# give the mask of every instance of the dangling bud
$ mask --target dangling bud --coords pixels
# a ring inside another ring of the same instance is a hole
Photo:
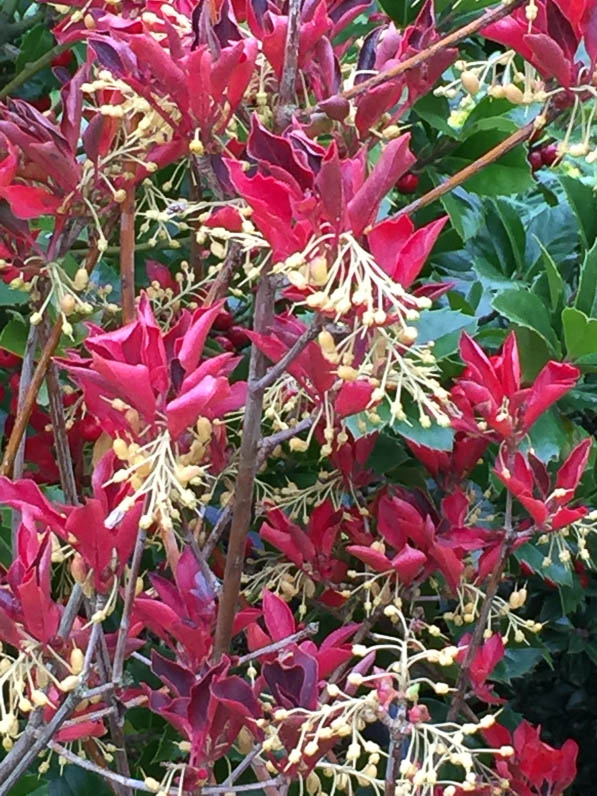
[[[87,270],[83,267],[80,267],[77,271],[73,280],[74,286],[77,291],[81,291],[85,289],[88,285],[89,277]]]

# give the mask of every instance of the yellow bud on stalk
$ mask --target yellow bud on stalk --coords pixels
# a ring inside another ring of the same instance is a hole
[[[514,104],[522,104],[524,100],[524,95],[521,89],[512,83],[510,83],[504,87],[504,95],[507,100]]]
[[[479,91],[480,87],[480,81],[477,75],[473,70],[467,70],[462,73],[461,80],[462,84],[464,88],[469,94],[474,95]]]
[[[83,266],[77,270],[73,281],[76,291],[82,291],[87,287],[89,279],[89,275],[87,271]]]
[[[84,655],[81,649],[77,647],[74,647],[70,654],[69,663],[70,661],[70,668],[73,675],[78,675],[82,672],[84,664]]]

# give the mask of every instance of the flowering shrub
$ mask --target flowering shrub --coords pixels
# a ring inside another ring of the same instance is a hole
[[[592,0],[421,0],[171,0],[90,0],[59,5],[18,1],[0,11],[14,44],[0,44],[15,72],[0,72],[0,358],[4,435],[0,480],[0,794],[71,793],[91,788],[118,794],[375,794],[387,796],[540,796],[585,792],[594,779],[591,702],[597,654],[592,567],[597,547],[592,425],[597,354],[597,241],[594,122],[597,92],[597,3]]]

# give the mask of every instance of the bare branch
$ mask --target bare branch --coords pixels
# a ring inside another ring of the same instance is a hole
[[[41,751],[47,746],[49,741],[81,700],[83,688],[89,675],[93,658],[100,633],[100,625],[94,623],[90,636],[85,656],[81,679],[81,685],[68,694],[59,708],[43,728],[38,730],[33,728],[31,734],[35,736],[36,740],[32,741],[23,752],[17,755],[13,755],[17,746],[0,762],[0,796],[6,796],[12,787],[26,771]]]
[[[484,600],[474,630],[461,666],[456,686],[456,690],[447,717],[447,721],[455,721],[464,703],[466,690],[470,682],[470,670],[475,657],[482,643],[493,600],[499,588],[507,561],[511,552],[514,539],[514,533],[512,523],[512,494],[507,490],[506,497],[506,506],[504,527],[505,531],[505,536],[499,559],[493,571],[485,592]]]
[[[292,644],[314,635],[318,632],[319,623],[315,622],[309,624],[303,629],[285,638],[240,657],[239,657],[234,666],[241,666],[264,655],[272,653],[285,648]]]
[[[114,658],[113,669],[113,682],[119,684],[122,680],[126,647],[126,643],[130,626],[131,613],[135,596],[136,584],[140,569],[146,538],[146,530],[139,528],[126,588],[124,604],[119,630]]]
[[[228,549],[226,561],[222,593],[220,601],[215,636],[213,657],[217,661],[229,646],[239,593],[244,561],[244,547],[251,519],[256,466],[261,428],[263,394],[261,390],[251,388],[265,373],[265,358],[256,345],[253,344],[249,372],[249,392],[245,410],[240,455]],[[255,301],[254,330],[258,333],[266,333],[270,327],[273,315],[274,293],[269,274],[265,272],[260,280]]]
[[[511,0],[511,2],[505,2],[483,14],[479,17],[461,28],[454,31],[418,53],[387,70],[380,72],[376,75],[354,86],[342,94],[346,99],[352,99],[373,89],[399,76],[404,73],[420,66],[442,51],[462,41],[492,23],[508,15],[515,9],[523,4],[527,0]]]
[[[301,8],[303,0],[289,0],[288,9],[288,21],[285,46],[283,74],[280,83],[279,102],[276,117],[278,129],[283,130],[290,122],[295,107],[296,84],[300,39]]]
[[[134,321],[135,315],[135,190],[133,185],[126,189],[126,198],[121,207],[120,230],[120,266],[122,301],[122,319],[124,324]]]
[[[321,330],[322,326],[322,320],[318,315],[313,322],[295,341],[291,347],[281,359],[266,372],[262,378],[254,382],[252,389],[263,391],[276,382],[279,377],[285,373],[289,366],[311,341],[315,339]]]

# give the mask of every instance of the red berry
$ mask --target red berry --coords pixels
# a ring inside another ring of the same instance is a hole
[[[396,183],[396,187],[399,192],[405,194],[412,194],[417,190],[419,183],[419,177],[413,173],[409,172],[400,177]]]
[[[542,167],[543,165],[542,155],[540,150],[532,150],[528,156],[528,160],[531,166],[532,172],[536,171]]]
[[[43,113],[51,108],[51,102],[50,97],[46,95],[29,101],[29,103],[39,111]]]
[[[51,64],[52,67],[68,67],[73,59],[73,53],[69,50],[67,50],[57,55],[52,59]]]
[[[558,152],[558,147],[556,143],[552,143],[543,147],[540,151],[543,165],[550,167],[557,161],[559,157]]]
[[[221,347],[224,351],[229,352],[235,352],[235,347],[231,340],[227,337],[223,335],[219,335],[214,337],[214,339]]]
[[[245,347],[250,344],[250,340],[245,331],[243,327],[237,326],[233,326],[227,331],[227,336],[234,346],[237,349]]]
[[[0,348],[0,367],[5,368],[9,368],[11,369],[17,367],[20,362],[20,358],[10,352]]]
[[[225,331],[229,330],[234,323],[234,319],[231,313],[224,310],[217,315],[214,321],[213,325],[214,329],[221,331]]]
[[[96,419],[87,414],[85,417],[76,424],[76,430],[77,432],[83,440],[93,442],[97,440],[102,431],[101,427]]]

